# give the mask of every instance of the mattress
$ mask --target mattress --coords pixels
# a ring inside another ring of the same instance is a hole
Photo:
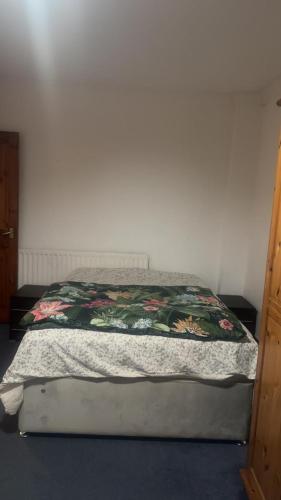
[[[192,274],[182,273],[166,272],[148,269],[130,268],[121,269],[119,268],[90,268],[84,267],[82,268],[77,268],[66,277],[66,281],[80,281],[106,284],[127,285],[151,285],[174,286],[178,285],[197,286],[207,286],[198,276]]]
[[[28,331],[25,336],[11,365],[8,369],[0,386],[0,396],[7,412],[12,414],[17,411],[22,401],[24,383],[40,378],[49,379],[53,378],[74,377],[100,379],[116,377],[121,378],[166,377],[217,381],[231,379],[253,380],[255,376],[257,353],[257,343],[248,331],[242,342],[228,342],[224,341],[204,342],[196,340],[149,336],[133,336],[120,333],[116,334],[103,332],[61,328],[48,329]],[[79,269],[67,276],[67,280],[117,284],[145,284],[202,286],[201,280],[193,275],[134,269],[126,270],[94,269]],[[113,343],[111,335],[115,335]]]

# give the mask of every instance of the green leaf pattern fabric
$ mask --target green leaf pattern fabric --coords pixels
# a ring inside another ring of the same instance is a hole
[[[231,311],[209,289],[198,286],[176,286],[114,285],[67,281],[52,284],[42,298],[23,318],[21,323],[31,329],[54,328],[62,327],[138,335],[154,335],[166,337],[193,339],[204,341],[216,340],[233,341],[238,341],[245,337],[245,333],[239,321]]]

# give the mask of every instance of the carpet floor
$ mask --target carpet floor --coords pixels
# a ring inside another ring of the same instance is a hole
[[[239,469],[245,465],[246,448],[231,443],[213,442],[198,442],[183,440],[124,439],[95,437],[45,436],[30,436],[26,438],[19,438],[16,431],[17,426],[16,417],[5,416],[0,423],[0,499],[8,500],[149,500],[247,500],[239,475]],[[2,375],[12,359],[18,345],[1,335],[0,348],[0,375]]]

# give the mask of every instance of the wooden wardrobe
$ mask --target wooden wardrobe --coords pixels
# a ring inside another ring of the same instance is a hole
[[[276,178],[268,255],[259,346],[259,354],[256,385],[254,394],[253,413],[250,438],[248,462],[247,468],[242,470],[241,474],[249,499],[254,500],[281,500],[281,142],[279,148]]]

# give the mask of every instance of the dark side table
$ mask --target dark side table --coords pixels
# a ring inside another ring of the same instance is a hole
[[[219,294],[218,296],[224,303],[238,318],[253,335],[254,336],[256,332],[257,311],[252,304],[247,301],[244,297],[239,295],[235,295]]]
[[[10,307],[10,339],[17,340],[21,340],[27,329],[19,325],[21,319],[34,305],[42,296],[44,292],[48,290],[48,286],[36,285],[25,285],[20,288],[17,291],[11,298]]]

